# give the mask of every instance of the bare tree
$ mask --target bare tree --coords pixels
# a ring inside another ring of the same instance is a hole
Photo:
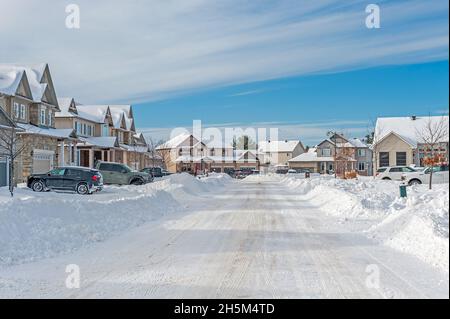
[[[8,170],[9,178],[9,190],[12,198],[14,196],[15,180],[14,181],[15,171],[15,161],[22,152],[25,146],[20,142],[19,138],[17,125],[13,121],[10,126],[0,126],[0,156],[8,158],[9,162]]]
[[[148,148],[151,159],[152,165],[152,167],[155,167],[156,160],[156,156],[160,156],[159,155],[156,149],[156,145],[153,139],[151,137],[147,139]]]
[[[432,189],[433,166],[444,160],[442,155],[436,150],[446,138],[448,142],[448,119],[443,116],[438,120],[434,120],[430,115],[424,126],[421,130],[416,130],[416,134],[420,143],[423,143],[424,147],[424,155],[425,153],[424,163],[430,168],[429,189]]]

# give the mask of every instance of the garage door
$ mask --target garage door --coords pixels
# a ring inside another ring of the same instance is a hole
[[[0,187],[7,186],[8,184],[8,165],[6,160],[2,159],[0,159]]]
[[[33,150],[33,160],[32,173],[34,174],[45,173],[52,169],[53,167],[53,161],[54,153],[53,151],[39,150]]]

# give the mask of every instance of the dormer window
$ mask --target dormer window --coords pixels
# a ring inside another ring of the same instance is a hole
[[[41,107],[40,112],[40,123],[41,125],[45,125],[46,119],[46,109],[43,107]]]
[[[47,121],[49,126],[52,126],[53,125],[52,112],[53,111],[49,110],[48,115],[48,121]]]
[[[26,106],[23,104],[21,104],[20,107],[20,119],[25,120],[26,118]]]
[[[19,103],[15,102],[14,102],[13,111],[14,109],[14,116],[15,118],[19,118],[19,111],[20,113],[19,106],[20,108]]]

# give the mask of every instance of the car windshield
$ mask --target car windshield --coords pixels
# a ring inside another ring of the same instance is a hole
[[[449,171],[449,166],[447,165],[443,165],[441,166],[434,166],[432,169],[433,169],[433,173],[438,172]],[[425,173],[426,174],[430,174],[431,171],[431,168],[426,168]]]

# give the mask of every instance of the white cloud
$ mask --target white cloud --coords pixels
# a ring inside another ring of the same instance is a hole
[[[137,102],[156,99],[198,89],[270,79],[281,77],[322,72],[332,72],[379,65],[411,63],[448,59],[448,2],[443,0],[431,1],[412,0],[408,1],[381,2],[381,29],[365,29],[365,1],[327,1],[272,0],[250,1],[229,0],[225,1],[194,0],[124,1],[75,1],[81,8],[81,30],[65,29],[65,6],[70,2],[45,0],[38,1],[14,0],[0,0],[0,61],[5,62],[49,62],[59,95],[74,95],[82,101],[91,103],[117,101]]]
[[[256,133],[259,128],[265,128],[268,135],[270,128],[278,128],[278,140],[300,140],[306,145],[313,146],[326,138],[328,132],[332,130],[342,133],[346,136],[362,138],[369,132],[370,125],[369,121],[350,121],[334,120],[332,121],[320,121],[300,123],[272,122],[261,122],[249,124],[247,123],[232,123],[212,124],[202,125],[202,129],[211,128],[218,128],[225,137],[225,128],[253,128]],[[139,130],[148,138],[152,138],[154,141],[167,140],[174,134],[171,134],[175,128],[144,128]],[[192,126],[185,126],[185,130],[192,132]]]

